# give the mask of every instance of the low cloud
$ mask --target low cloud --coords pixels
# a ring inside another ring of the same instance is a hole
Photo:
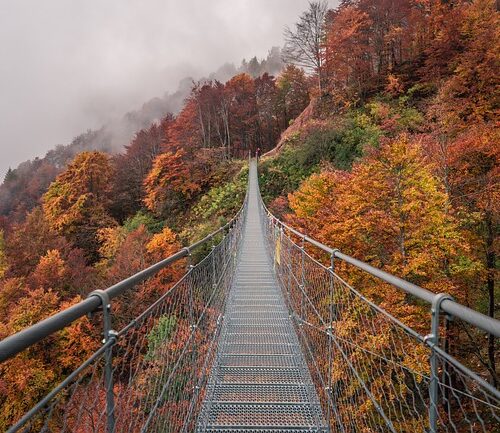
[[[7,168],[29,158],[42,155],[56,144],[65,144],[80,133],[121,117],[125,112],[139,108],[147,100],[176,90],[179,80],[189,75],[195,78],[207,75],[226,62],[238,64],[243,58],[264,57],[272,46],[281,46],[283,27],[293,23],[308,4],[308,0],[183,0],[148,0],[139,2],[130,0],[88,0],[84,2],[70,2],[66,0],[4,0],[0,5],[0,182]]]

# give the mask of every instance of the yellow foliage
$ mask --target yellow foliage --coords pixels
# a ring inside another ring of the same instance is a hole
[[[60,252],[57,250],[49,250],[45,255],[41,257],[32,277],[36,282],[39,287],[50,288],[56,288],[60,284],[65,274],[66,268],[65,263],[61,256]]]
[[[126,236],[126,234],[122,227],[115,226],[117,227],[109,227],[103,228],[98,230],[97,235],[98,240],[101,245],[99,249],[99,254],[103,257],[102,264],[107,264],[111,259],[115,257]]]
[[[403,135],[387,143],[354,166],[351,173],[325,170],[308,178],[296,192],[289,196],[290,207],[294,213],[288,217],[291,221],[304,227],[315,237],[327,244],[376,266],[433,290],[449,292],[460,300],[464,295],[464,288],[460,287],[460,281],[450,278],[454,264],[467,254],[470,246],[464,241],[455,218],[448,212],[448,197],[439,181],[433,174],[433,166],[426,160],[419,142],[410,140],[407,135]],[[411,319],[410,325],[417,325],[419,315],[416,307],[409,306],[402,291],[384,285],[384,290],[380,291],[380,284],[368,279],[364,275],[351,272],[351,282],[362,289],[399,318]],[[476,269],[476,262],[469,265]]]
[[[104,219],[105,214],[104,207],[107,203],[109,188],[112,172],[108,156],[100,152],[83,152],[75,157],[64,172],[59,175],[42,198],[44,212],[52,228],[68,233],[75,229],[79,224],[83,224],[93,217]]]
[[[181,245],[177,240],[177,238],[175,234],[170,228],[166,227],[159,233],[154,235],[147,245],[146,248],[151,255],[159,260],[166,258],[173,254],[177,252],[181,249]]]

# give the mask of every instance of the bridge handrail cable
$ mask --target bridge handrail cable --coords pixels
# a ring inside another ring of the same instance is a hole
[[[36,343],[58,331],[62,330],[80,318],[97,311],[102,305],[102,298],[91,293],[86,299],[33,325],[5,338],[0,341],[0,362],[7,360]],[[189,246],[183,248],[174,254],[127,278],[105,289],[103,295],[110,300],[119,296],[139,283],[149,278],[168,266],[188,256],[195,250],[213,240],[216,236],[232,227],[242,213],[247,202],[246,195],[242,206],[228,223]]]
[[[331,257],[339,259],[410,294],[430,304],[434,303],[438,296],[442,296],[442,294],[437,294],[394,275],[372,266],[362,261],[343,253],[339,250],[328,246],[318,241],[295,229],[272,214],[265,204],[261,197],[261,203],[269,218],[276,224],[290,232],[304,241],[325,252]],[[463,305],[447,297],[441,301],[440,306],[441,311],[460,319],[497,337],[500,337],[500,321]]]

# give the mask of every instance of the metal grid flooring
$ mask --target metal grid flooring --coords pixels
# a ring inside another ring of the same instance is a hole
[[[258,206],[256,165],[252,162],[250,173],[250,187],[247,220],[237,269],[226,307],[216,359],[208,383],[204,401],[198,420],[196,431],[209,433],[224,432],[323,432],[327,431],[317,396],[294,329],[288,314],[283,297],[275,279],[272,263],[265,247]]]

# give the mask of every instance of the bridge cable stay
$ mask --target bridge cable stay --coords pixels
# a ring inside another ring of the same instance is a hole
[[[500,392],[464,361],[459,361],[460,349],[450,352],[448,331],[452,324],[479,338],[487,333],[500,337],[500,322],[455,302],[447,294],[436,294],[375,268],[311,238],[273,216],[260,198],[256,160],[250,162],[249,190],[241,209],[228,224],[191,246],[105,290],[92,292],[87,299],[0,342],[0,362],[22,365],[22,361],[73,325],[91,326],[103,340],[99,348],[27,412],[15,415],[7,432],[225,432],[409,432],[493,432],[500,426]],[[127,314],[127,304],[134,299],[131,294],[140,285],[170,287],[137,316]],[[187,270],[178,282],[171,283],[165,269],[182,264]],[[417,319],[418,327],[405,323],[405,314]],[[209,252],[200,256],[198,250]]]

